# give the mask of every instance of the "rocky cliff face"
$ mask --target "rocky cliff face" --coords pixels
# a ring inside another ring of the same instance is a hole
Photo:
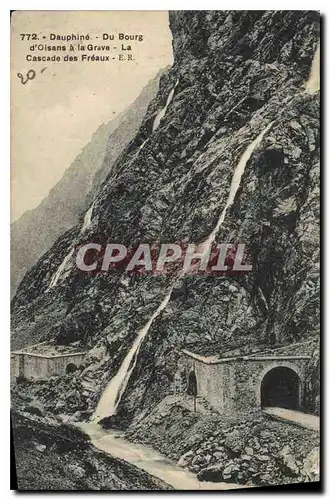
[[[154,321],[141,347],[133,373],[119,407],[120,411],[130,414],[159,400],[170,390],[176,370],[180,347],[213,345],[216,352],[239,346],[290,343],[317,335],[318,326],[319,196],[319,96],[315,61],[319,39],[319,25],[316,13],[298,11],[270,12],[181,11],[170,13],[170,25],[173,35],[174,65],[161,79],[159,92],[149,107],[140,129],[112,168],[96,197],[90,227],[82,234],[80,224],[62,236],[25,277],[13,302],[13,346],[19,346],[45,339],[62,344],[78,343],[91,350],[78,381],[78,396],[90,411],[94,408],[104,387],[115,374],[141,328],[155,311],[173,284],[173,277],[125,276],[119,272],[91,276],[77,271],[73,257],[68,258],[56,286],[49,288],[52,277],[72,248],[86,241],[112,242],[135,246],[138,242],[149,243],[186,241],[199,244],[210,235],[226,205],[234,171],[243,154],[256,138],[261,137],[247,163],[234,198],[216,235],[217,242],[246,243],[253,269],[247,275],[238,277],[184,276],[175,285],[168,304]],[[66,383],[64,379],[52,393],[55,398],[65,398]],[[155,128],[155,117],[172,95],[165,113]]]
[[[162,70],[147,85],[136,100],[120,115],[106,124],[102,124],[93,135],[90,142],[85,146],[61,179],[37,208],[27,212],[11,226],[11,295],[15,294],[17,287],[26,273],[38,260],[56,241],[62,234],[83,220],[83,213],[87,210],[100,186],[120,154],[126,146],[134,137],[141,124],[150,101],[154,98],[158,90],[159,80]]]

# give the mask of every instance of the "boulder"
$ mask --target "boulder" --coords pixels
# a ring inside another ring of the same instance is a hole
[[[290,450],[289,446],[287,444],[281,451],[279,454],[280,457],[283,465],[284,472],[290,476],[296,476],[300,474],[299,468],[293,455]]]
[[[232,463],[223,469],[223,474],[224,478],[226,476],[230,477],[235,473],[239,471],[239,469],[237,465]]]
[[[198,454],[199,455],[195,455],[191,462],[191,465],[195,466],[196,465],[201,464],[199,463],[203,463],[204,459],[204,457],[203,456]]]
[[[262,462],[266,462],[270,460],[270,457],[267,455],[256,455],[255,458],[260,461]]]
[[[266,430],[265,430],[260,433],[260,438],[264,440],[268,441],[272,436],[271,432],[270,432]]]
[[[320,448],[316,447],[312,449],[303,462],[303,466],[301,472],[304,479],[308,481],[320,481],[319,459],[320,459],[319,453],[319,449]]]
[[[46,445],[39,444],[35,444],[35,449],[39,451],[40,452],[44,452],[46,449]]]
[[[55,407],[56,410],[61,410],[65,408],[66,408],[66,403],[63,399],[59,399],[56,404]]]
[[[226,436],[224,443],[227,449],[228,449],[236,453],[242,450],[242,439],[239,431],[238,430],[234,430]]]
[[[190,464],[194,455],[194,454],[193,450],[189,450],[189,451],[182,455],[179,459],[177,463],[177,465],[182,466],[180,467],[185,467]]]
[[[204,468],[198,473],[197,478],[200,481],[204,481],[219,482],[223,481],[223,477],[222,472],[223,467],[218,465],[212,465],[205,468]]]
[[[77,465],[73,464],[68,464],[67,466],[67,470],[75,476],[79,478],[83,478],[87,475],[86,474],[85,470],[81,467]]]
[[[274,480],[274,476],[270,475],[269,473],[265,473],[260,475],[260,481],[265,484],[269,484]]]
[[[41,408],[40,408],[36,406],[28,405],[23,408],[23,411],[28,413],[32,415],[40,416],[40,417],[44,415],[44,413]]]
[[[217,461],[222,460],[220,459],[224,458],[225,454],[223,452],[219,451],[218,451],[214,453],[213,456]]]

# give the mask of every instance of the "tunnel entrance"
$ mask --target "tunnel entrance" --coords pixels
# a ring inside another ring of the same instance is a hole
[[[197,379],[194,371],[189,372],[188,383],[187,391],[188,395],[198,396],[197,395]]]
[[[267,372],[262,381],[261,386],[261,407],[280,407],[289,409],[298,410],[300,406],[299,396],[300,386],[300,381],[296,372],[290,368],[284,367],[276,367]]]
[[[77,366],[73,363],[69,363],[66,367],[66,374],[69,374],[75,372],[77,370]]]

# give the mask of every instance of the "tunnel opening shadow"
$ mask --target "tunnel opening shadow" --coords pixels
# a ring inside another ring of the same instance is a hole
[[[69,363],[66,367],[66,374],[70,374],[75,372],[76,371],[78,367],[73,363]]]
[[[189,395],[197,396],[197,380],[196,375],[194,371],[191,371],[189,374],[188,380],[187,393]]]
[[[300,410],[300,381],[299,377],[295,371],[286,367],[276,367],[267,372],[262,381],[261,386],[261,407],[277,407],[295,410]]]

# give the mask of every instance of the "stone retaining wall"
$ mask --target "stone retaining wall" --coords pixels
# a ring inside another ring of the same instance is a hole
[[[28,353],[23,351],[11,352],[11,378],[15,380],[19,376],[24,377],[27,379],[38,379],[47,378],[51,376],[61,375],[65,374],[68,368],[68,365],[75,365],[71,368],[79,367],[85,358],[85,353],[74,353],[48,356],[43,354]]]
[[[261,407],[261,384],[266,374],[274,368],[280,367],[292,369],[299,378],[299,402],[303,402],[303,390],[307,365],[310,357],[305,355],[299,356],[268,355],[262,356],[241,356],[243,357],[217,359],[213,357],[202,357],[184,350],[187,382],[191,371],[195,372],[197,383],[197,395],[203,397],[215,409],[221,412],[238,412]]]

